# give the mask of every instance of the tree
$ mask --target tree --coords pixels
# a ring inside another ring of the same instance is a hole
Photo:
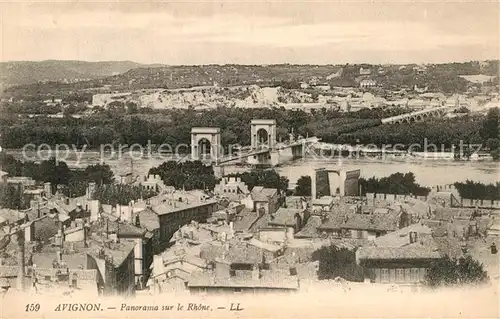
[[[136,103],[134,102],[128,102],[126,103],[127,113],[130,114],[134,114],[138,113],[138,107]]]
[[[432,287],[448,286],[457,285],[462,285],[466,284],[471,285],[475,285],[485,283],[489,280],[487,273],[483,268],[482,264],[475,260],[471,256],[463,257],[456,259],[451,259],[448,255],[440,259],[433,262],[427,271],[425,279],[426,284]]]
[[[258,169],[248,172],[231,174],[228,176],[235,177],[240,177],[243,182],[247,185],[250,190],[257,186],[262,186],[268,188],[274,188],[279,190],[280,192],[285,193],[288,188],[289,181],[287,177],[281,176],[273,169]]]
[[[182,163],[178,163],[174,161],[163,162],[159,167],[154,167],[149,170],[149,174],[154,175],[160,175],[166,186],[173,186],[178,189],[193,190],[191,189],[213,190],[217,182],[214,174],[213,167],[204,165],[201,161],[189,161]]]
[[[430,189],[421,186],[415,182],[415,175],[411,172],[403,174],[398,172],[390,175],[390,176],[381,178],[377,178],[373,177],[368,179],[360,178],[359,183],[362,189],[363,195],[367,193],[376,193],[399,194],[411,194],[419,196],[426,196],[430,191]]]
[[[298,196],[311,196],[311,177],[309,176],[302,176],[298,179],[297,184],[295,190],[295,195]]]
[[[358,266],[356,262],[355,252],[345,248],[339,248],[334,245],[325,246],[317,250],[313,253],[313,260],[319,260],[318,273],[318,280],[335,279],[337,276],[347,280],[361,282],[364,280],[363,271],[362,267]]]
[[[496,107],[498,108],[493,108],[489,109],[488,114],[487,112],[486,118],[483,122],[482,128],[480,133],[484,140],[486,140],[490,138],[500,138],[500,131],[499,127],[500,123],[500,108]]]

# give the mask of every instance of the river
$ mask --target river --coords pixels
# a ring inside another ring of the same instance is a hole
[[[325,168],[360,169],[362,177],[384,177],[397,172],[413,172],[416,177],[416,182],[424,186],[449,184],[459,181],[472,180],[484,183],[494,183],[500,181],[500,162],[486,161],[459,161],[438,159],[398,158],[389,157],[385,159],[377,158],[328,158],[322,159],[305,157],[307,158],[287,162],[276,168],[279,173],[289,178],[292,187],[301,176],[310,174],[313,168]],[[92,164],[105,163],[109,165],[116,174],[130,172],[133,162],[133,173],[137,175],[146,175],[149,169],[164,162],[168,157],[157,154],[145,154],[125,152],[121,157],[104,154],[101,162],[101,155],[99,151],[86,151],[79,153],[73,152],[66,154],[62,154],[58,157],[65,162],[72,168],[78,167],[83,168]],[[53,155],[48,152],[28,153],[24,157],[21,150],[4,150],[5,152],[14,156],[19,159],[38,160],[48,159]],[[248,168],[231,165],[225,167],[225,173],[246,171]]]

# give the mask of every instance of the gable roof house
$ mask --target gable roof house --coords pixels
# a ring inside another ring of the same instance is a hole
[[[432,262],[438,259],[442,256],[438,245],[431,235],[431,229],[425,225],[417,224],[413,224],[386,235],[380,237],[375,239],[372,246],[360,247],[356,252],[356,262],[365,269],[365,281],[380,283],[415,284],[423,281],[427,270],[430,266]]]
[[[321,218],[322,223],[317,228],[319,232],[323,232],[331,234],[337,237],[344,237],[358,239],[366,239],[371,240],[409,225],[411,221],[410,215],[405,210],[396,210],[388,208],[375,208],[367,206],[356,205],[349,208],[341,207],[336,208],[334,212],[327,214]]]
[[[262,186],[255,186],[252,190],[248,196],[241,201],[247,208],[260,214],[272,214],[276,212],[278,208],[279,204],[279,200],[280,196],[278,190],[274,188],[266,188]]]

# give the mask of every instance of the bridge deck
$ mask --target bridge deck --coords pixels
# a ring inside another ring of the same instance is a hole
[[[250,150],[250,151],[233,156],[225,156],[219,159],[218,162],[220,164],[236,160],[258,155],[269,153],[271,150],[267,148],[262,148],[264,149]],[[281,150],[305,144],[315,143],[321,140],[316,137],[309,137],[311,138],[306,138],[298,140],[292,143],[280,143],[276,145],[276,150]]]
[[[403,114],[395,116],[382,119],[382,123],[389,123],[391,122],[405,119],[424,114],[432,113],[437,112],[443,112],[447,113],[452,112],[457,109],[455,108],[451,108],[445,106],[441,107],[427,109],[411,112],[412,113]]]

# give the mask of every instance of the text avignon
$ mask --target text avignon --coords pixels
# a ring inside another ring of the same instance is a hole
[[[76,303],[72,304],[58,304],[54,311],[77,311],[81,312],[85,311],[89,312],[96,311],[102,311],[101,304],[97,303],[97,304],[86,303],[82,303],[78,304],[79,303]]]

